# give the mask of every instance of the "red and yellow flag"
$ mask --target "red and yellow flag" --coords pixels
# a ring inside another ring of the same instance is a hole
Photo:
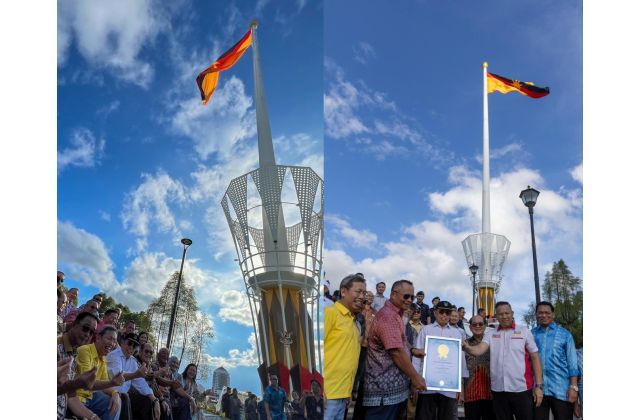
[[[516,91],[526,96],[533,98],[541,98],[548,95],[550,91],[548,87],[543,88],[535,86],[532,82],[523,82],[506,78],[498,75],[487,72],[487,92],[491,93],[496,91],[505,94],[514,91]]]
[[[235,45],[223,54],[210,66],[199,74],[196,79],[200,92],[203,105],[207,104],[217,87],[219,72],[228,69],[234,65],[252,44],[251,29]]]

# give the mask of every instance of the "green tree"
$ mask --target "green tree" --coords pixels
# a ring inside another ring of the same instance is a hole
[[[151,303],[146,311],[149,317],[151,325],[150,329],[157,338],[156,347],[163,346],[167,339],[177,284],[179,276],[179,272],[174,272],[163,288],[159,297]],[[171,347],[181,346],[181,350],[180,359],[182,359],[187,346],[190,333],[191,321],[195,319],[198,307],[193,288],[188,283],[183,275],[179,294],[172,339]]]
[[[561,259],[554,263],[551,271],[546,273],[544,282],[542,288],[542,299],[553,303],[555,310],[555,321],[562,326],[571,332],[577,347],[582,347],[583,307],[583,293],[581,287],[581,278],[574,276],[564,261]],[[524,316],[525,322],[530,326],[535,325],[535,304],[531,303],[528,311]]]

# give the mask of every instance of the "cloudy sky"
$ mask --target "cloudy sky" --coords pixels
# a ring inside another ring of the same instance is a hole
[[[564,259],[574,274],[583,277],[582,242],[582,2],[530,2],[495,1],[490,3],[412,1],[397,3],[363,0],[350,2],[328,1],[325,8],[325,160],[327,214],[325,263],[327,278],[337,281],[349,272],[363,272],[373,288],[376,281],[413,280],[417,290],[424,290],[428,301],[435,295],[471,309],[471,287],[461,241],[469,234],[481,232],[482,134],[482,61],[488,61],[491,73],[550,87],[551,95],[535,100],[516,93],[489,95],[491,159],[491,220],[493,233],[505,235],[511,242],[499,298],[512,302],[519,320],[534,295],[529,214],[518,196],[529,184],[542,192],[534,211],[540,279],[556,260]]]
[[[322,76],[322,7],[302,0],[289,2],[255,1],[214,2],[198,1],[164,2],[149,0],[100,2],[66,1],[58,3],[57,46],[58,127],[57,170],[58,185],[57,216],[58,267],[67,274],[67,287],[80,287],[83,302],[100,289],[136,311],[144,310],[180,264],[183,236],[193,240],[184,269],[185,281],[195,288],[199,306],[213,324],[215,337],[206,352],[214,369],[222,364],[231,372],[232,384],[242,390],[261,391],[256,372],[257,358],[251,317],[229,230],[219,202],[231,179],[257,168],[258,161],[251,50],[233,68],[221,74],[219,86],[208,106],[202,107],[195,77],[245,34],[252,19],[258,18],[262,67],[277,161],[313,167],[322,175]]]

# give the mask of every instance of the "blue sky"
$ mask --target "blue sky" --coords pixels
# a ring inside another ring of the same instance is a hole
[[[221,74],[219,86],[208,106],[202,107],[194,77],[245,34],[253,18],[260,19],[258,33],[263,74],[277,159],[280,163],[312,166],[322,175],[322,77],[322,7],[302,0],[286,2],[254,1],[215,2],[199,1],[162,2],[161,1],[60,2],[58,6],[57,127],[58,196],[57,201],[58,267],[67,274],[67,287],[80,287],[83,302],[100,289],[135,310],[144,310],[179,265],[182,252],[180,237],[192,238],[184,271],[185,280],[194,287],[201,310],[213,323],[215,338],[206,350],[213,370],[222,364],[229,370],[233,386],[259,393],[256,350],[251,319],[231,237],[219,203],[231,179],[257,168],[258,157],[253,94],[252,51],[248,51],[235,67]]]
[[[459,2],[408,1],[391,3],[375,1],[325,2],[325,129],[326,217],[325,266],[328,279],[337,281],[349,272],[363,272],[372,286],[381,279],[389,284],[403,277],[414,281],[417,290],[425,290],[427,302],[435,295],[471,309],[471,288],[461,242],[467,235],[481,231],[482,61],[489,61],[489,72],[551,88],[551,95],[535,100],[516,93],[489,95],[492,231],[511,239],[511,249],[503,270],[504,278],[498,298],[512,302],[518,320],[534,297],[531,248],[528,212],[517,195],[530,184],[541,192],[535,211],[536,240],[541,281],[553,262],[563,258],[575,275],[582,277],[582,14],[580,2],[525,1]]]

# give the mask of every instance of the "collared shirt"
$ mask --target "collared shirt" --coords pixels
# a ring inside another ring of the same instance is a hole
[[[117,375],[119,372],[128,373],[136,372],[139,367],[139,364],[133,355],[128,358],[126,358],[121,348],[119,347],[109,353],[106,358],[108,372],[113,376]],[[139,393],[147,396],[154,393],[142,376],[141,377],[126,381],[121,385],[115,388],[121,393],[127,393],[132,385]]]
[[[570,377],[580,375],[577,362],[577,356],[574,341],[570,332],[553,321],[549,326],[545,328],[540,326],[535,327],[532,332],[539,350],[542,367],[544,381],[543,391],[544,395],[550,396],[562,400],[567,401],[567,394],[570,384]]]
[[[77,350],[72,347],[67,334],[64,334],[57,337],[57,360],[60,361],[65,360],[71,357],[74,357],[70,367],[67,379],[69,381],[75,378],[76,362]],[[67,403],[67,394],[57,395],[57,415],[59,420],[64,419],[66,413]],[[74,395],[74,393],[70,393],[70,395]]]
[[[96,380],[105,381],[109,380],[106,361],[104,356],[99,356],[95,344],[93,343],[78,347],[77,352],[77,361],[76,374],[79,375],[92,369],[97,366]],[[91,399],[94,392],[83,389],[78,389],[76,393],[82,403],[85,403],[87,399]]]
[[[371,307],[376,311],[379,311],[385,304],[385,303],[388,299],[382,294],[375,294],[373,300]]]
[[[360,334],[356,325],[355,316],[339,301],[332,306],[325,308],[324,315],[324,336],[325,368],[324,381],[325,392],[328,400],[347,398],[351,397],[352,389],[357,368],[360,350]]]
[[[513,323],[511,328],[504,329],[499,326],[496,331],[486,331],[482,342],[489,344],[491,353],[490,363],[491,383],[491,390],[497,392],[522,392],[533,388],[533,374],[529,355],[539,351],[532,334],[526,327],[522,327]]]
[[[479,356],[475,356],[465,353],[465,357],[469,373],[469,377],[465,384],[465,402],[472,402],[482,400],[491,400],[490,381],[490,350]],[[472,337],[467,340],[468,345],[473,346],[479,345],[482,341]]]
[[[408,399],[410,388],[410,380],[394,363],[389,353],[391,349],[402,349],[410,360],[410,354],[402,318],[403,310],[396,307],[390,301],[386,301],[383,307],[376,314],[369,337],[366,363],[365,367],[364,390],[363,406],[395,405]]]
[[[375,313],[377,312],[370,307],[368,309],[365,304],[365,308],[360,312],[359,316],[364,319],[364,333],[361,338],[361,347],[368,347],[368,339],[373,321],[375,318]]]
[[[583,348],[579,348],[581,349],[576,350],[577,357],[577,361],[578,369],[580,373],[578,384],[579,390],[579,399],[581,406],[583,403]]]
[[[277,389],[270,385],[265,389],[264,397],[263,399],[265,403],[268,403],[270,412],[273,419],[284,419],[284,403],[286,400],[286,394],[283,388],[278,386]]]
[[[421,349],[425,349],[426,336],[433,336],[462,339],[457,328],[447,324],[443,327],[436,322],[422,328],[415,341],[414,348]],[[412,363],[417,372],[422,374],[423,368],[424,358],[414,357]],[[427,394],[433,394],[438,393],[450,398],[456,398],[456,392],[448,391],[420,391],[420,393]],[[466,379],[469,375],[465,358],[461,358],[461,377]],[[429,374],[427,371],[427,377]]]

